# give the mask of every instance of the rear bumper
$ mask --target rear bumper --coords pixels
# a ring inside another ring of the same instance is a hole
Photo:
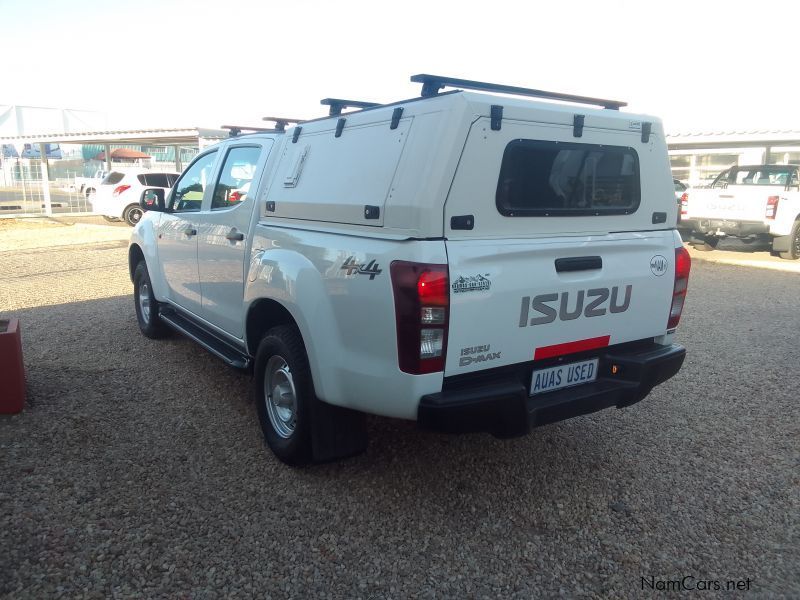
[[[703,234],[713,234],[720,231],[727,235],[738,237],[745,237],[755,235],[765,235],[770,233],[770,226],[762,222],[754,221],[744,221],[725,219],[690,219],[682,218],[679,224],[679,228]]]
[[[614,406],[620,408],[632,405],[645,397],[653,387],[669,379],[679,371],[686,354],[685,348],[676,344],[667,346],[653,345],[608,350],[599,354],[598,378],[595,382],[533,396],[527,395],[533,366],[500,374],[488,381],[475,380],[475,385],[465,385],[464,380],[449,390],[446,382],[443,392],[423,396],[418,409],[418,423],[422,428],[451,433],[488,432],[500,437],[511,437],[528,433],[531,428],[563,420]],[[563,357],[564,364],[582,359],[576,355]],[[612,376],[612,366],[617,366],[617,373]]]

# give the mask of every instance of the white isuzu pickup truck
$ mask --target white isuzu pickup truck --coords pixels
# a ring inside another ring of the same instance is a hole
[[[331,115],[277,130],[238,135],[200,152],[169,193],[153,188],[142,193],[142,204],[149,209],[134,229],[128,254],[140,331],[153,339],[174,328],[236,368],[252,368],[258,413],[267,444],[282,461],[296,465],[354,455],[366,447],[364,413],[414,420],[422,427],[447,432],[487,431],[502,438],[521,435],[538,426],[606,408],[630,406],[680,370],[686,349],[672,342],[686,296],[690,259],[674,226],[677,212],[662,125],[657,119],[618,111],[625,103],[420,74],[411,79],[423,84],[421,97],[386,105],[326,99]]]
[[[680,228],[688,232],[692,239],[699,241],[699,249],[713,250],[722,238],[728,236],[741,238],[747,241],[768,241],[773,254],[788,260],[800,260],[800,168],[796,165],[756,165],[732,167],[719,174],[708,189],[691,189],[682,196]]]

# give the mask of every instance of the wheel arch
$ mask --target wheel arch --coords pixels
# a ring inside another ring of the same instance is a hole
[[[276,300],[268,298],[261,298],[252,303],[248,310],[245,325],[245,338],[247,350],[251,356],[255,356],[259,343],[263,336],[269,329],[281,325],[292,325],[300,331],[301,340],[303,337],[301,328],[289,310],[282,304]]]
[[[145,260],[144,253],[139,245],[134,243],[130,245],[129,250],[128,257],[129,275],[132,282],[133,282],[134,274],[136,267],[138,263]]]

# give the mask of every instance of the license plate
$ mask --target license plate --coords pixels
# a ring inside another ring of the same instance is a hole
[[[599,358],[567,364],[533,371],[530,392],[533,395],[582,384],[597,380]]]

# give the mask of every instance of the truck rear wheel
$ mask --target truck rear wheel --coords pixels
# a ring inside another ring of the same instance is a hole
[[[301,466],[312,462],[311,425],[310,405],[315,397],[306,352],[299,332],[292,326],[278,326],[268,331],[260,343],[256,355],[254,371],[254,390],[260,424],[267,444],[276,456],[285,463],[294,466]]]
[[[800,259],[800,220],[795,221],[795,222],[790,235],[790,241],[789,250],[785,252],[779,252],[780,258],[787,260],[796,260]]]
[[[257,350],[254,371],[254,392],[260,424],[267,444],[280,460],[292,466],[299,466],[342,458],[363,452],[367,442],[365,416],[361,413],[323,402],[316,397],[307,356],[300,332],[292,325],[282,325],[270,329],[261,341]]]

